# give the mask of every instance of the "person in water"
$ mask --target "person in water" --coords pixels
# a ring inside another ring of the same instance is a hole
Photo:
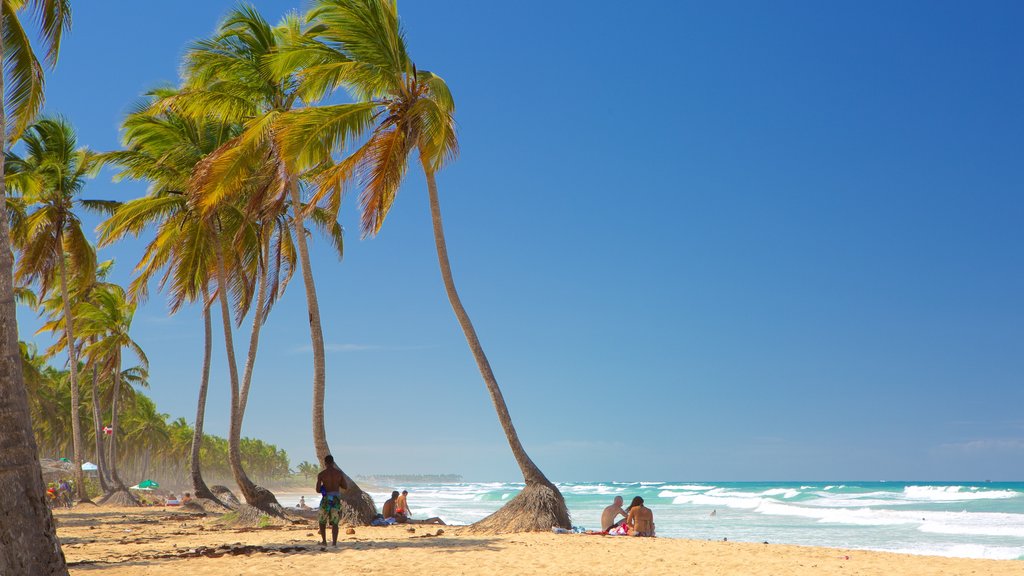
[[[601,531],[607,531],[621,524],[627,518],[627,513],[622,509],[623,499],[621,496],[615,496],[612,504],[604,508],[601,517]],[[620,515],[624,518],[616,523],[615,518]]]
[[[341,510],[341,490],[347,490],[348,486],[343,472],[336,466],[332,454],[324,457],[325,469],[318,474],[315,490],[322,494],[318,515],[319,531],[322,541],[322,545],[326,546],[326,526],[329,521],[332,528],[332,545],[337,547],[337,542]]]
[[[653,512],[644,506],[644,501],[642,497],[638,496],[632,500],[627,516],[626,523],[629,528],[629,535],[633,536],[648,537],[655,537],[655,526],[653,520]]]

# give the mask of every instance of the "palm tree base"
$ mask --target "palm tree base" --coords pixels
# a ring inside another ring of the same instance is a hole
[[[496,512],[468,527],[468,532],[473,533],[499,534],[525,532],[549,531],[554,527],[571,528],[570,516],[563,497],[556,487],[550,483],[535,482],[527,484],[521,492]]]
[[[350,481],[350,488],[342,493],[342,501],[341,522],[353,525],[369,525],[377,514],[377,510],[373,499],[352,482]]]
[[[219,521],[221,524],[234,527],[264,527],[270,525],[282,525],[291,524],[291,520],[286,514],[285,510],[275,502],[274,504],[258,507],[243,503],[237,509],[222,516]]]
[[[105,495],[99,502],[100,505],[108,507],[137,507],[141,505],[137,499],[126,489],[120,489]]]
[[[193,498],[181,506],[182,511],[197,513],[216,514],[222,514],[232,511],[217,499],[201,498]]]
[[[210,489],[220,503],[230,510],[237,510],[241,505],[241,503],[232,491],[224,485],[213,485]]]

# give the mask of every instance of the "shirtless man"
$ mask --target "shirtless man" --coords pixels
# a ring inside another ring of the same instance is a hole
[[[332,529],[332,543],[336,548],[339,527],[341,508],[341,490],[347,490],[348,486],[343,473],[334,463],[333,456],[328,455],[324,458],[325,469],[318,474],[315,490],[322,495],[318,513],[319,533],[322,539],[322,545],[326,546],[326,524],[330,522]]]
[[[629,535],[634,536],[655,537],[655,526],[653,520],[653,512],[644,506],[642,497],[636,496],[631,503],[626,522],[629,527]]]
[[[421,520],[415,520],[411,518],[411,512],[407,502],[408,490],[403,490],[396,501],[395,518],[398,523],[423,524],[434,524],[445,525],[445,523],[440,517],[433,517]]]
[[[391,518],[398,522],[396,514],[397,504],[400,495],[398,491],[392,491],[391,498],[384,502],[382,509],[382,514],[385,519]]]
[[[627,517],[627,513],[622,509],[623,499],[621,496],[616,496],[613,501],[613,503],[604,509],[601,516],[601,530],[606,531],[616,526],[622,522],[615,522],[615,518],[620,515],[625,519]]]

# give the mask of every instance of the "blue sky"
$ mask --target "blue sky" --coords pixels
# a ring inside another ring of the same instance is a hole
[[[399,6],[416,65],[443,74],[457,98],[462,154],[438,179],[454,273],[529,453],[554,480],[1024,479],[1024,171],[1024,77],[1020,3],[906,2],[502,2],[405,0]],[[354,202],[343,207],[347,246],[343,264],[318,240],[313,255],[328,348],[328,435],[339,463],[351,473],[453,472],[471,479],[516,479],[517,472],[478,373],[444,295],[433,248],[424,181],[414,170],[378,239],[360,241]],[[48,81],[47,111],[66,115],[77,125],[82,142],[102,151],[118,147],[118,123],[132,101],[151,86],[176,81],[179,59],[188,41],[210,34],[230,2],[183,0],[170,9],[156,3],[112,0],[77,4],[74,28]],[[311,357],[301,279],[297,277],[265,327],[244,432],[287,448],[293,462],[313,458],[309,420]],[[171,317],[158,294],[136,313],[136,336],[152,360],[152,396],[162,411],[192,420],[201,362],[201,322],[196,309]],[[222,340],[216,339],[207,430],[224,435],[227,428],[227,382]],[[145,192],[142,184],[112,184],[106,172],[87,187],[88,196],[130,199]],[[100,254],[117,260],[117,278],[126,281],[142,245],[131,241]],[[271,21],[304,4],[269,0],[255,3]],[[29,312],[21,312],[23,334],[39,325]],[[248,322],[236,340],[243,360]]]

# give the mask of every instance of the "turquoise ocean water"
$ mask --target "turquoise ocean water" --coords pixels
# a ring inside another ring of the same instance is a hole
[[[633,496],[642,496],[654,513],[659,537],[781,543],[960,557],[1024,560],[1024,483],[888,482],[609,482],[558,483],[569,507],[574,525],[597,530],[601,510],[618,494],[628,503]],[[410,490],[409,503],[415,517],[439,516],[450,524],[470,524],[493,512],[522,488],[522,483],[412,484],[394,488]],[[285,507],[297,504],[299,493],[280,493],[278,498]],[[369,492],[379,506],[390,496],[388,492]],[[318,502],[317,494],[304,494],[311,506]]]

